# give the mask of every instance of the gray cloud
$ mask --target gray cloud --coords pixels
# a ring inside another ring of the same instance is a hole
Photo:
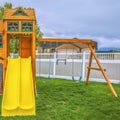
[[[58,37],[59,35],[59,38],[73,38],[77,37],[75,38],[91,39],[98,42],[98,48],[106,48],[111,47],[111,48],[115,47],[116,48],[120,48],[120,38],[112,37],[99,36],[88,34],[81,33],[70,31],[65,31],[61,32],[63,31],[59,32],[53,30],[55,29],[48,29],[44,27],[43,32],[45,33],[45,37]]]
[[[41,29],[44,33],[45,37],[53,37],[70,36],[70,34],[75,37],[79,36],[79,37],[83,36],[85,37],[89,35],[89,37],[96,38],[96,37],[93,36],[99,36],[95,39],[99,42],[100,46],[104,42],[107,46],[112,45],[116,46],[116,42],[118,47],[118,45],[120,36],[120,13],[119,15],[120,7],[120,0],[63,0],[59,1],[55,0],[33,0],[29,1],[21,0],[7,0],[8,2],[12,2],[14,7],[18,6],[31,7],[35,8],[37,16],[37,20],[39,24],[41,27]],[[2,0],[0,3],[2,4],[6,1]],[[107,42],[106,44],[106,41],[110,41],[113,43]]]

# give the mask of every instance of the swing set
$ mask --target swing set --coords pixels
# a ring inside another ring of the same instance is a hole
[[[73,39],[57,38],[39,38],[39,40],[37,41],[42,42],[48,42],[53,43],[51,42],[56,43],[71,43],[77,45],[75,46],[80,45],[82,45],[87,47],[88,49],[89,47],[90,52],[89,63],[87,68],[88,68],[86,79],[86,84],[88,84],[90,75],[90,71],[93,70],[101,71],[102,74],[107,83],[107,85],[108,85],[111,92],[112,92],[113,96],[117,97],[117,94],[112,85],[105,71],[106,71],[103,67],[95,52],[95,43],[90,39],[75,39],[77,38]],[[92,64],[93,56],[98,66],[98,68],[94,67],[92,67]],[[73,70],[74,68],[74,62],[72,57],[72,68]],[[74,80],[74,72],[72,69],[72,79]],[[81,76],[80,75],[79,81],[81,80]]]

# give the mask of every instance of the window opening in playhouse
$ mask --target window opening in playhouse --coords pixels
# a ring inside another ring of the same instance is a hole
[[[22,25],[22,32],[32,32],[33,30],[33,23],[31,22],[23,22],[21,23]]]
[[[14,32],[12,31],[16,32],[19,31],[19,22],[8,22],[8,31],[10,32]]]
[[[10,56],[14,58],[15,58],[19,56],[19,49],[20,41],[18,36],[16,35],[15,35],[11,37],[9,41],[9,46]]]
[[[3,36],[4,35],[0,34],[0,48],[4,47],[3,46]]]
[[[20,15],[27,16],[25,12],[21,9],[18,9],[20,10],[16,10],[18,11],[14,13],[16,14],[14,14],[15,16]]]

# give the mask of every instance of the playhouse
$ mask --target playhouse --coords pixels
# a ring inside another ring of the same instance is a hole
[[[2,72],[0,79],[1,77],[1,83],[3,88],[4,84],[5,76],[7,64],[7,59],[10,54],[9,45],[10,45],[9,43],[10,39],[14,37],[15,34],[18,40],[19,39],[20,44],[19,47],[19,56],[25,58],[31,56],[32,60],[32,67],[34,79],[35,82],[35,54],[36,34],[35,30],[36,24],[36,20],[35,13],[34,9],[30,8],[31,9],[24,9],[20,7],[12,9],[5,9],[4,14],[4,19],[2,20],[0,20],[0,64],[1,74]],[[1,91],[2,93],[2,90]]]
[[[35,82],[35,60],[36,30],[36,19],[34,9],[29,8],[29,9],[18,7],[19,8],[9,9],[5,9],[4,12],[4,19],[0,21],[0,62],[1,78],[0,76],[1,82],[1,90],[0,92],[3,93],[2,108],[2,116],[6,116],[25,115],[35,115],[35,100],[34,96]],[[15,39],[19,40],[19,49],[18,51],[19,57],[15,58],[10,58],[10,40],[14,38],[15,36]]]

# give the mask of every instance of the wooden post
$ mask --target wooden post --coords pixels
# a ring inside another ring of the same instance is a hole
[[[4,89],[5,77],[6,73],[7,61],[7,31],[6,33],[7,29],[7,23],[8,22],[4,21],[4,31],[5,29],[4,34],[4,38],[3,47],[4,59],[3,72],[3,91]]]
[[[92,53],[91,51],[90,55],[88,68],[90,68],[92,63]],[[88,84],[90,73],[90,69],[88,69],[86,81],[86,84]]]
[[[36,96],[37,98],[38,96],[37,90],[36,79],[36,21],[34,21],[33,24],[33,28],[32,41],[32,62],[33,72],[33,76],[34,88]]]
[[[108,85],[112,93],[116,98],[117,96],[117,94],[112,85],[107,75],[104,70],[104,69],[101,64],[94,51],[92,45],[89,45],[89,47],[91,51],[91,52],[95,59],[97,64],[98,64],[99,67]],[[89,68],[88,72],[90,70]],[[89,67],[90,67],[90,66],[89,65]],[[89,76],[88,75],[88,77],[89,77]]]

